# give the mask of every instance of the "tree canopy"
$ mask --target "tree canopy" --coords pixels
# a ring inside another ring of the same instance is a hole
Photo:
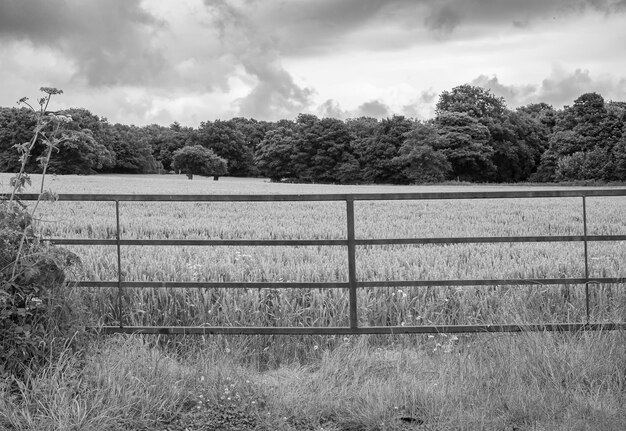
[[[341,120],[302,113],[297,118],[268,122],[239,117],[228,120],[203,121],[197,128],[183,126],[175,121],[168,127],[154,124],[142,127],[109,123],[107,119],[79,107],[63,111],[74,120],[67,126],[75,135],[72,141],[65,141],[58,148],[59,155],[50,166],[52,172],[88,174],[100,172],[163,173],[180,169],[173,158],[183,149],[201,146],[226,162],[226,174],[236,176],[265,176],[274,181],[282,180],[327,183],[387,183],[402,184],[456,180],[478,182],[626,181],[626,102],[607,101],[598,93],[585,93],[561,110],[543,102],[533,103],[512,110],[507,107],[504,99],[493,94],[489,89],[465,84],[441,93],[436,104],[434,118],[423,121],[396,115],[381,119],[363,117]],[[34,127],[33,115],[27,108],[0,108],[0,171],[15,171],[20,165],[14,146],[28,140]],[[36,162],[43,148],[36,142],[26,168],[33,173],[40,168]]]

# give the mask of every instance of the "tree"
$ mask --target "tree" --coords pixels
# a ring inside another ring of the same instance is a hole
[[[621,178],[620,169],[621,152],[620,145],[623,136],[624,122],[624,115],[619,105],[611,104],[609,110],[602,96],[596,93],[585,93],[575,100],[573,106],[567,106],[557,114],[554,130],[550,137],[548,150],[542,155],[540,168],[533,179],[541,181],[588,180],[599,180],[608,181]]]
[[[413,121],[402,116],[392,116],[394,117],[384,119],[379,123],[373,136],[361,140],[354,143],[354,147],[355,154],[359,161],[363,179],[368,182],[381,183],[407,183],[408,179],[397,165],[397,160],[398,152],[404,141],[405,134],[411,130],[413,126]]]
[[[246,154],[255,154],[256,150],[264,138],[266,134],[271,127],[270,123],[263,121],[258,121],[254,119],[249,119],[241,117],[236,117],[229,120],[229,122],[234,128],[242,133],[244,137],[245,146],[247,149]],[[248,170],[247,175],[259,176],[259,173],[253,161]]]
[[[186,174],[189,179],[193,179],[193,175],[213,176],[216,180],[220,175],[224,175],[227,171],[227,164],[226,160],[218,156],[211,150],[199,145],[194,146],[188,146],[176,151],[173,156],[173,165],[174,169]]]
[[[0,108],[0,172],[15,172],[19,171],[21,164],[18,153],[15,148],[15,145],[20,145],[30,140],[36,123],[36,115],[29,109],[24,107],[22,108]],[[38,141],[30,155],[29,162],[26,167],[26,171],[31,171],[37,168],[36,160],[45,148]]]
[[[452,166],[451,176],[462,181],[491,181],[495,178],[496,168],[492,160],[494,150],[489,144],[490,136],[489,129],[483,125],[475,118],[465,113],[441,111],[435,120],[440,138],[437,142],[435,149],[443,153]]]
[[[236,176],[244,176],[251,175],[254,171],[254,166],[253,162],[254,156],[253,149],[247,146],[245,137],[235,124],[228,121],[217,120],[213,122],[202,122],[197,131],[191,135],[189,142],[193,145],[201,145],[212,150],[220,157],[224,158],[228,163],[228,174]]]
[[[105,146],[115,153],[115,163],[111,170],[115,172],[134,173],[150,173],[157,171],[157,165],[152,153],[152,149],[149,143],[150,136],[146,128],[140,128],[133,125],[130,126],[117,123],[105,126],[106,133]]]
[[[541,101],[541,103],[533,103],[523,106],[517,108],[516,111],[527,116],[536,121],[543,126],[548,134],[552,133],[556,123],[556,119],[557,111],[550,105]]]
[[[279,127],[267,132],[264,139],[258,145],[254,159],[257,167],[262,174],[268,177],[274,182],[280,181],[281,179],[295,177],[295,175],[292,163],[292,158],[295,153],[296,138],[296,134],[292,127]]]
[[[192,131],[191,128],[182,126],[176,122],[167,127],[160,126],[155,124],[143,127],[144,131],[148,136],[148,143],[152,151],[152,155],[157,163],[158,169],[169,171],[173,169],[172,164],[172,158],[175,151],[184,147]]]
[[[58,154],[54,158],[50,160],[48,169],[50,173],[65,174],[94,174],[105,167],[109,167],[113,165],[114,159],[110,151],[103,145],[94,138],[92,132],[88,129],[84,129],[79,131],[73,131],[71,137],[60,143],[57,147]]]
[[[466,84],[453,88],[450,92],[446,91],[442,92],[436,105],[436,115],[438,116],[444,112],[451,112],[464,113],[478,119],[486,117],[498,117],[502,115],[506,108],[504,98],[495,96],[487,89],[480,87]]]
[[[355,160],[351,153],[351,137],[348,129],[343,121],[332,118],[319,119],[315,116],[307,114],[300,114],[296,122],[297,139],[296,150],[292,160],[296,174],[301,180],[325,183],[338,182],[340,177],[345,181],[349,181],[355,169]]]
[[[295,150],[291,160],[293,167],[294,174],[300,181],[311,182],[316,181],[312,172],[313,157],[316,151],[316,141],[322,133],[319,117],[311,114],[299,114],[295,122],[294,129],[296,136]]]
[[[422,183],[439,182],[444,181],[452,170],[452,166],[443,152],[433,149],[441,146],[441,139],[435,126],[431,123],[424,123],[418,122],[411,131],[406,134],[404,142],[399,150],[399,154],[394,160],[398,166],[402,167],[404,173],[412,183]]]
[[[489,129],[490,135],[489,143],[494,151],[492,158],[493,163],[496,167],[495,182],[518,182],[527,180],[535,171],[540,162],[540,158],[548,145],[548,136],[546,127],[537,120],[522,112],[517,112],[506,110],[500,119],[482,119],[481,123]]]

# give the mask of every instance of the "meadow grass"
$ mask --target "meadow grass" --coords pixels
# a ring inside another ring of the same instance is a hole
[[[97,341],[80,360],[69,354],[47,372],[32,378],[18,398],[6,392],[0,407],[0,424],[19,429],[140,429],[227,416],[235,429],[299,429],[623,429],[626,425],[624,402],[626,343],[622,331],[606,333],[554,334],[550,333],[348,337],[292,336],[113,337]],[[347,255],[345,247],[143,247],[123,247],[122,270],[125,281],[276,281],[275,289],[125,289],[123,301],[127,325],[347,326],[347,293],[340,289],[283,289],[277,284],[284,281],[347,281]],[[358,289],[360,325],[464,324],[578,322],[585,320],[583,286],[413,287]],[[123,239],[343,239],[346,235],[345,203],[280,202],[276,203],[156,203],[126,202],[120,203]],[[357,238],[535,235],[579,235],[583,233],[581,199],[355,202]],[[357,278],[362,281],[429,279],[537,278],[582,277],[584,273],[583,243],[508,243],[405,246],[362,246],[357,249]],[[58,176],[48,186],[58,193],[174,193],[197,194],[341,193],[548,189],[552,186],[349,186],[272,184],[263,180],[222,178],[218,183],[202,177],[189,181],[181,176]],[[45,236],[79,238],[115,238],[115,213],[112,203],[57,202],[41,204],[40,227]],[[588,234],[626,234],[626,198],[587,198]],[[117,289],[87,289],[75,286],[68,289],[90,325],[117,323]],[[72,247],[83,263],[70,271],[69,279],[117,280],[117,262],[115,246]],[[622,241],[589,244],[590,276],[622,277],[626,245]],[[626,306],[623,284],[592,287],[591,316],[594,321],[624,321]],[[7,189],[9,174],[0,174],[0,192]]]

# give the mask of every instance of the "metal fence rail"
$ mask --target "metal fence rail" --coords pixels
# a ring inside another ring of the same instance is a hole
[[[116,239],[46,238],[50,243],[61,245],[116,245],[118,281],[96,281],[76,280],[77,284],[86,287],[116,287],[118,291],[118,312],[120,317],[118,325],[92,328],[102,333],[183,334],[393,334],[545,331],[610,330],[626,329],[626,322],[590,322],[589,285],[624,283],[621,277],[589,277],[588,242],[626,241],[626,235],[587,235],[587,197],[611,197],[626,196],[626,188],[615,189],[580,189],[558,190],[406,193],[322,194],[256,195],[157,195],[135,194],[59,194],[58,201],[109,201],[115,203],[116,223]],[[551,285],[565,285],[576,284],[585,286],[585,322],[567,323],[466,325],[374,326],[358,326],[357,289],[371,287],[422,286]],[[318,288],[349,289],[349,327],[188,327],[126,326],[123,319],[122,295],[125,288],[151,288],[155,287],[176,288]],[[172,239],[150,240],[126,240],[121,238],[119,202],[276,202],[280,201],[345,201],[347,234],[345,239],[327,240],[181,240]],[[581,198],[583,218],[583,235],[476,237],[361,239],[355,237],[354,201],[401,200],[524,199],[526,198]],[[356,274],[356,247],[367,245],[471,244],[476,243],[531,242],[584,242],[584,278],[574,278],[410,280],[358,281]],[[342,246],[347,248],[348,282],[202,282],[124,281],[121,269],[121,246]],[[20,200],[37,200],[37,194],[18,194]],[[8,195],[0,195],[0,199],[7,199]]]

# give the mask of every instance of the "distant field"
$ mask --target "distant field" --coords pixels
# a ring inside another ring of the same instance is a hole
[[[583,320],[584,312],[583,286],[495,286],[491,287],[385,288],[359,290],[359,311],[362,325],[439,324],[562,322]],[[511,200],[355,202],[357,238],[537,235],[582,235],[582,204],[580,198]],[[212,203],[122,203],[121,202],[122,238],[293,239],[344,239],[346,234],[345,206],[344,202]],[[360,281],[426,279],[541,278],[584,277],[583,243],[506,243],[414,246],[370,246],[357,248],[357,276]],[[128,289],[124,304],[133,324],[180,325],[238,325],[317,326],[347,325],[347,293],[341,290],[311,291],[282,289],[242,290],[209,289],[201,290]],[[344,247],[151,247],[123,247],[122,267],[125,280],[218,281],[345,281],[347,277],[347,253]],[[189,182],[185,176],[100,175],[48,177],[46,188],[58,193],[229,194],[368,193],[439,191],[556,189],[542,186],[354,186],[274,184],[262,179],[221,178],[218,182],[200,176]],[[39,206],[45,236],[79,238],[115,238],[115,215],[113,203],[59,202]],[[588,198],[588,234],[626,234],[626,198]],[[72,279],[115,280],[117,276],[115,246],[76,247],[69,248],[82,258],[82,266],[73,270]],[[590,276],[620,277],[625,275],[626,244],[622,241],[590,244]],[[594,287],[592,298],[592,316],[599,320],[622,320],[626,309],[623,285]],[[94,314],[94,323],[113,323],[116,318],[116,291],[76,289],[83,302]],[[0,191],[8,191],[9,174],[0,174]],[[25,192],[36,192],[38,177],[33,175],[33,187]]]

